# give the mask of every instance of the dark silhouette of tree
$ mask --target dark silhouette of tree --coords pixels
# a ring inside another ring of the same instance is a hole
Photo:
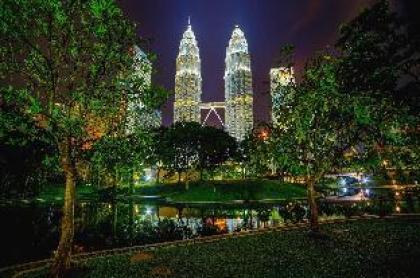
[[[203,179],[203,172],[204,170],[212,172],[216,168],[234,156],[237,148],[236,140],[224,131],[216,128],[206,126],[201,128],[199,132],[199,138],[198,161],[198,169],[200,172],[200,179]]]
[[[200,171],[200,176],[202,179],[202,173],[205,169],[211,171],[233,156],[236,150],[236,140],[223,131],[212,127],[202,127],[199,123],[191,122],[179,122],[162,131],[160,139],[156,141],[156,145],[155,149],[157,153],[158,160],[162,162],[164,169],[178,173],[178,180],[181,181],[181,174],[190,170],[195,170]]]

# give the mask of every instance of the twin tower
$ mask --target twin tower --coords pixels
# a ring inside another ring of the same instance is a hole
[[[191,121],[205,124],[210,114],[215,113],[222,125],[228,133],[239,141],[243,140],[253,128],[253,102],[252,79],[251,64],[247,41],[243,32],[237,25],[234,29],[226,51],[226,56],[225,63],[226,65],[224,77],[225,85],[225,102],[201,103],[202,86],[201,63],[197,41],[189,21],[188,26],[180,43],[178,56],[176,62],[175,91],[174,114],[174,122],[187,122]],[[222,121],[216,109],[225,109],[225,122]],[[201,110],[208,110],[208,114],[202,122],[201,118]]]

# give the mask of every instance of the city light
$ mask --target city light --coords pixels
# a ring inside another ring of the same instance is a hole
[[[362,179],[362,183],[366,184],[366,183],[370,182],[370,181],[369,177],[363,177]]]
[[[174,122],[200,122],[201,115],[199,106],[201,101],[202,88],[201,65],[198,44],[189,19],[187,29],[184,33],[179,46],[179,53],[176,62],[175,89],[174,114]]]
[[[227,130],[231,136],[236,138],[238,141],[242,141],[253,128],[253,90],[252,83],[251,58],[248,49],[248,44],[243,31],[237,25],[233,32],[226,50],[226,65],[224,77],[225,83],[225,90],[226,112],[225,121]]]

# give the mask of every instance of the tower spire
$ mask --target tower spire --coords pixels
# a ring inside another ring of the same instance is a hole
[[[202,88],[201,67],[198,44],[191,26],[190,16],[188,19],[188,25],[182,36],[180,43],[178,55],[176,61],[175,88],[174,115],[174,122],[200,122],[201,117],[200,108]]]
[[[247,135],[253,128],[253,101],[252,82],[251,61],[248,49],[248,45],[244,34],[237,24],[235,26],[229,44],[226,50],[226,57],[225,61],[226,65],[224,78],[225,82],[225,103],[226,107],[225,116],[225,125],[230,135],[234,137],[239,141],[244,140]]]

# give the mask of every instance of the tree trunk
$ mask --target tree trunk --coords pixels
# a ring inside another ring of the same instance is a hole
[[[62,277],[70,265],[70,258],[72,249],[74,233],[74,214],[75,192],[76,168],[70,152],[70,139],[69,139],[59,145],[60,159],[61,165],[65,175],[65,191],[63,213],[61,223],[61,231],[59,244],[54,257],[50,271],[50,277]]]
[[[307,193],[308,203],[310,210],[310,228],[312,232],[319,232],[318,213],[318,209],[317,204],[315,198],[314,180],[310,178],[307,181]]]
[[[118,211],[117,202],[114,201],[112,204],[113,223],[112,222],[113,230],[113,239],[115,240],[117,237],[117,233],[118,215]]]
[[[160,167],[157,167],[156,182],[158,185],[160,182]]]
[[[129,236],[130,246],[132,246],[134,241],[134,206],[132,198],[130,198],[129,201]]]
[[[185,172],[185,190],[188,191],[189,189],[189,175],[188,168]]]
[[[135,193],[134,186],[134,170],[131,169],[129,172],[130,176],[129,180],[130,194],[131,195],[133,195]]]

